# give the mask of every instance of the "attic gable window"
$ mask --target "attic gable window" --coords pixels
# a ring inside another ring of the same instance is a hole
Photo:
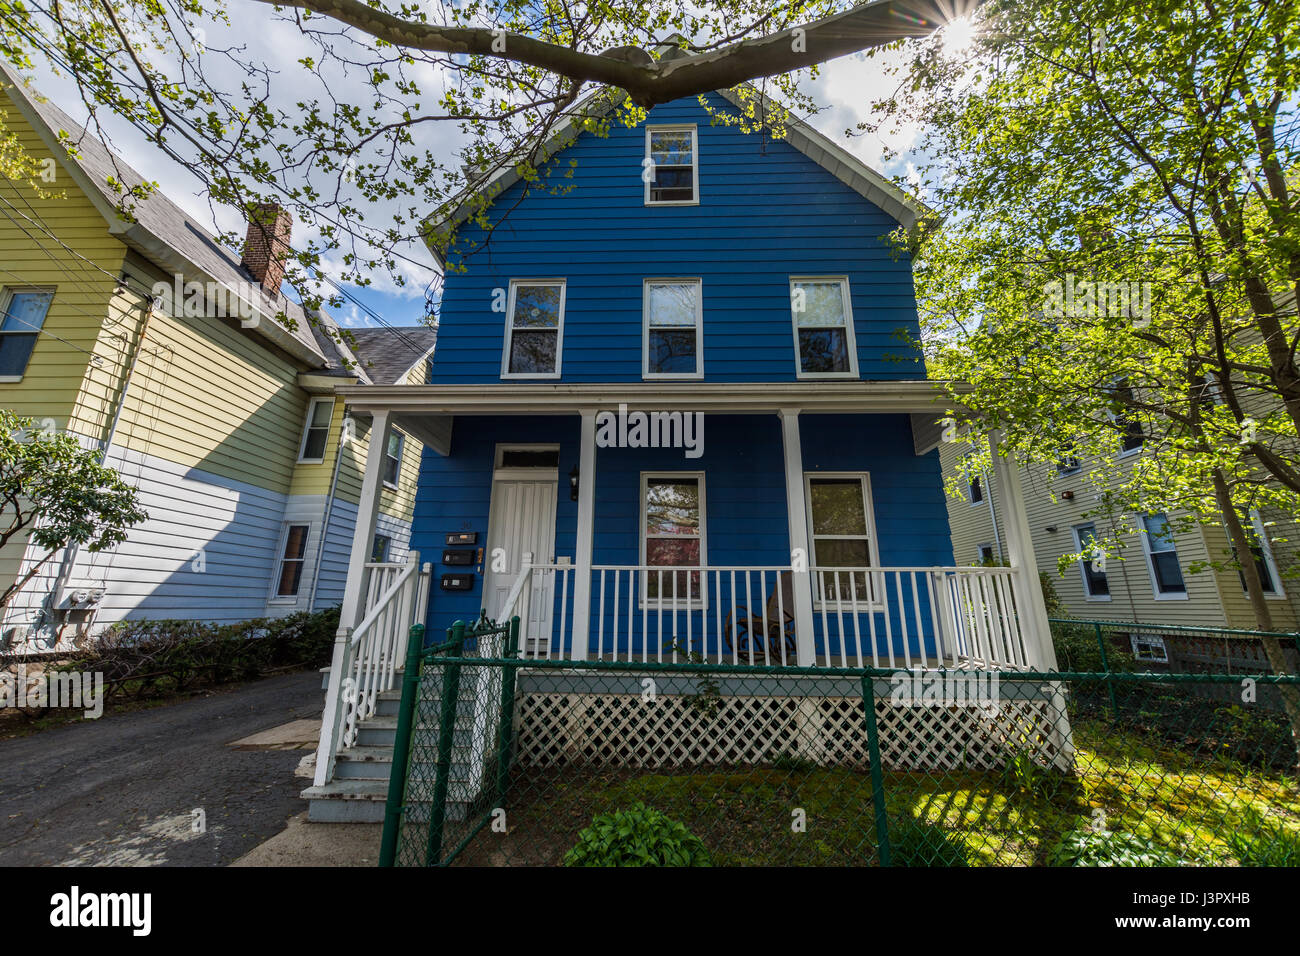
[[[834,378],[852,378],[857,376],[857,360],[848,279],[844,277],[827,277],[807,278],[795,277],[790,280],[790,294],[797,362],[796,375],[801,379]]]
[[[565,292],[565,280],[512,280],[509,289],[502,378],[560,378]]]
[[[645,205],[690,205],[698,203],[697,129],[694,125],[648,127],[646,131],[646,153],[643,163],[643,179],[645,183]]]

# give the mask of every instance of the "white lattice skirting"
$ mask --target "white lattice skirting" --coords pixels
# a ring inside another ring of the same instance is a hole
[[[764,696],[722,695],[703,707],[687,695],[659,693],[649,700],[643,694],[524,691],[516,700],[517,759],[526,766],[547,767],[570,764],[647,768],[764,764],[780,758],[797,758],[825,766],[865,767],[869,764],[867,731],[861,696]],[[970,707],[897,706],[878,696],[875,706],[883,766],[901,770],[998,769],[1019,753],[1029,752],[1038,764],[1066,767],[1072,759],[1069,729],[1061,715],[1064,699],[1047,688],[1034,699],[1004,700],[995,714]]]

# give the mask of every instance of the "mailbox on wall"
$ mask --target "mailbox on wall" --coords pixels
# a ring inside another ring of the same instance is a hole
[[[469,566],[475,564],[475,557],[476,553],[475,549],[469,548],[467,549],[447,549],[442,552],[442,562],[445,565],[458,566]]]
[[[452,591],[470,591],[474,589],[476,581],[476,575],[472,573],[446,573],[441,576],[440,583],[441,590]]]
[[[456,533],[445,533],[445,546],[451,547],[477,544],[477,532],[456,532]]]

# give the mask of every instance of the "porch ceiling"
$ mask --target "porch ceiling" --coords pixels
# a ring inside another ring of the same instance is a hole
[[[336,390],[356,411],[369,412],[388,410],[405,419],[412,415],[553,415],[617,409],[620,402],[634,409],[744,414],[770,412],[786,409],[823,413],[939,414],[949,409],[960,415],[948,396],[949,383],[929,380],[870,382],[725,383],[665,382],[570,384],[529,383],[437,385],[343,385]],[[954,386],[959,393],[971,390],[966,384]]]

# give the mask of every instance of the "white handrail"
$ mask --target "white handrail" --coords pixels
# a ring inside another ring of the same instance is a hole
[[[355,744],[361,722],[374,713],[379,695],[395,686],[397,673],[406,656],[410,626],[423,620],[432,573],[431,564],[420,565],[418,552],[411,551],[405,564],[367,565],[367,578],[359,585],[365,593],[364,617],[343,642],[337,672],[331,672],[314,782],[319,787],[332,779],[337,751]],[[375,582],[376,573],[393,580],[385,586],[383,581]]]

